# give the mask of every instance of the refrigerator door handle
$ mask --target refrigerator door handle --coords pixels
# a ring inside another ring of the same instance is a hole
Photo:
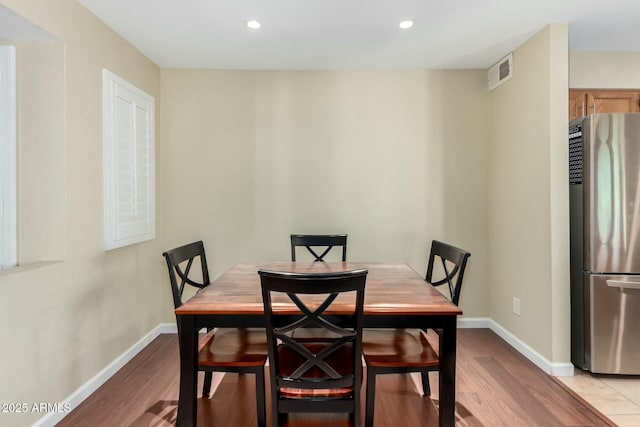
[[[607,285],[610,287],[626,288],[631,289],[640,289],[640,282],[629,281],[615,280],[606,280]]]

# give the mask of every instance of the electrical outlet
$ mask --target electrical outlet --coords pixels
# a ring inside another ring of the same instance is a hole
[[[516,315],[520,316],[521,313],[520,308],[520,299],[519,299],[515,297],[513,299],[513,313]]]

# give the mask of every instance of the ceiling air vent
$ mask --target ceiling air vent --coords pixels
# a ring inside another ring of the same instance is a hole
[[[489,91],[494,89],[506,81],[510,79],[513,75],[513,55],[514,54],[510,53],[495,64],[488,70],[488,77]]]

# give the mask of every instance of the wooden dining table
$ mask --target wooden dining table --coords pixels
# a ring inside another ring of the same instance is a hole
[[[364,328],[440,328],[439,341],[440,370],[439,375],[439,426],[455,425],[456,349],[457,316],[463,312],[406,264],[379,262],[339,262],[335,263],[317,262],[312,263],[278,262],[279,263],[236,264],[175,311],[178,321],[180,353],[180,385],[176,426],[197,426],[197,372],[198,333],[202,328],[223,327],[264,327],[264,314],[258,270],[263,269],[279,271],[308,273],[347,271],[364,268],[368,269],[365,291],[364,314]],[[295,310],[295,305],[282,301],[279,305],[279,310]],[[331,307],[325,312],[331,315]]]

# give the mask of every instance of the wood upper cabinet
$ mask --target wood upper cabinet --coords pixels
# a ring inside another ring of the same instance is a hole
[[[587,102],[586,104],[587,91],[571,90],[569,92],[569,121],[581,116],[587,115]]]
[[[639,92],[635,91],[595,91],[587,93],[587,108],[588,114],[594,113],[614,113],[635,112],[639,112]]]
[[[569,120],[594,113],[609,113],[640,112],[640,90],[584,90],[586,89],[575,90],[571,89],[569,92]]]

